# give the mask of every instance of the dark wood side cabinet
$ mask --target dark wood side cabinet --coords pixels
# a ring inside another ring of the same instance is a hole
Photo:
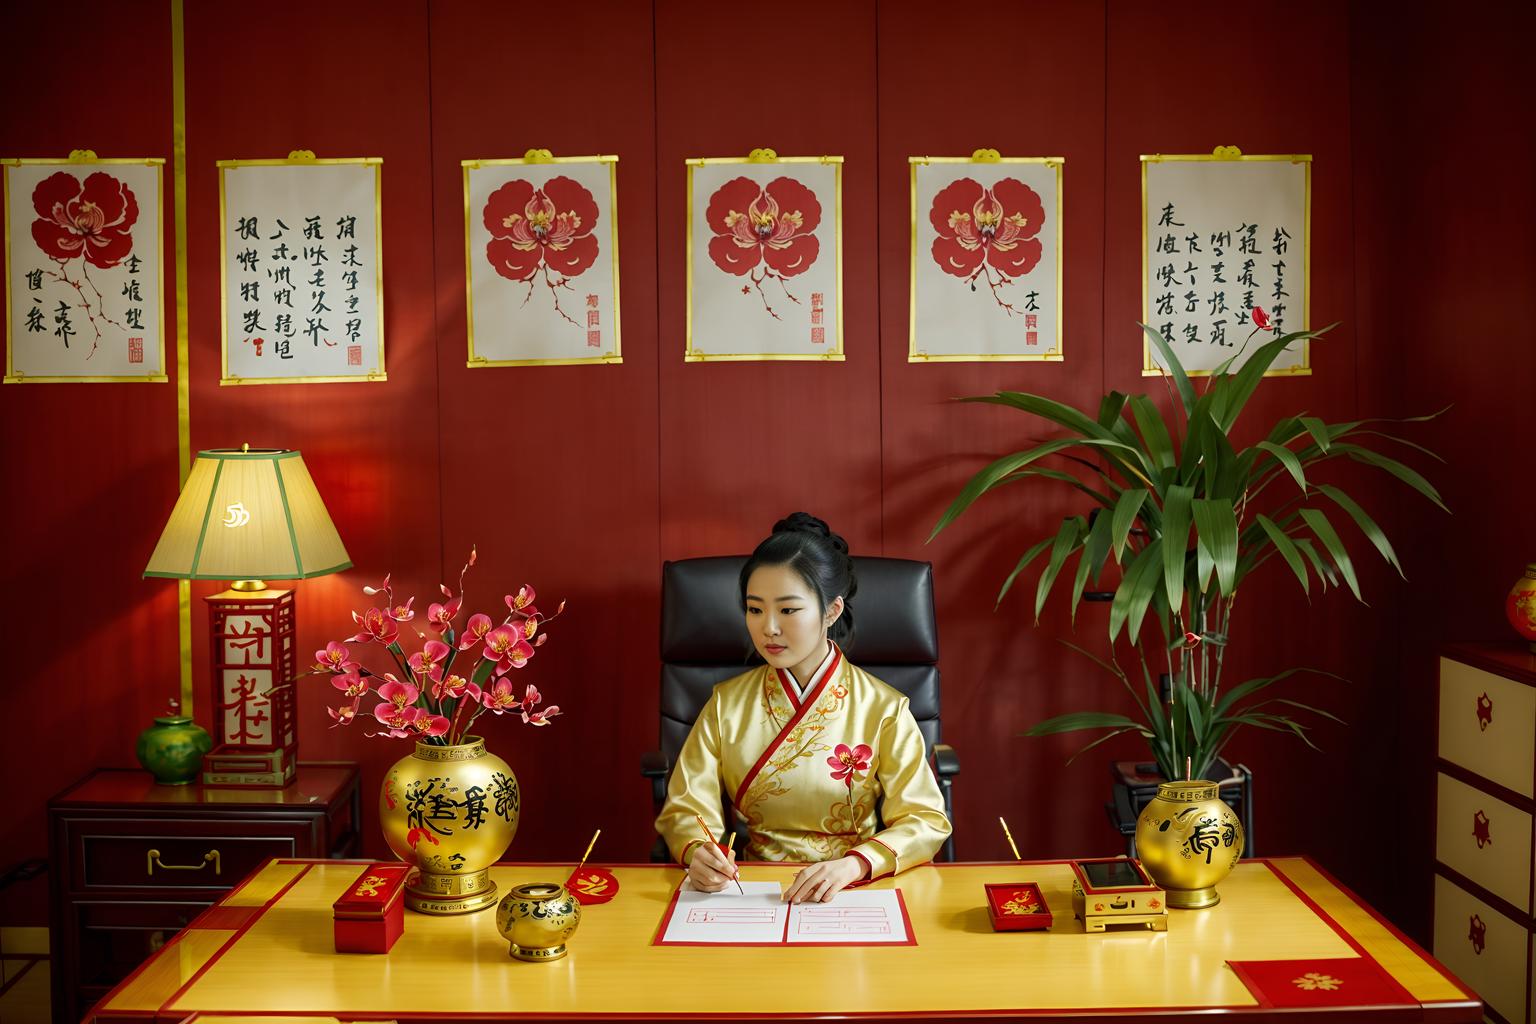
[[[99,769],[55,797],[49,805],[52,914],[50,922],[54,1021],[73,1024],[96,1002],[179,929],[241,881],[253,869],[271,857],[334,858],[355,856],[359,848],[360,802],[358,768],[354,763],[301,763],[296,782],[282,790],[236,789],[157,785],[145,771]]]

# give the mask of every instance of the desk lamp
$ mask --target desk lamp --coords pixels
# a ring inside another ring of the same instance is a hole
[[[215,787],[282,788],[296,779],[295,604],[293,590],[268,589],[265,581],[309,578],[345,570],[352,565],[298,450],[254,449],[248,446],[200,451],[143,575],[149,577],[233,581],[230,588],[209,598],[215,747],[204,759],[202,783]]]

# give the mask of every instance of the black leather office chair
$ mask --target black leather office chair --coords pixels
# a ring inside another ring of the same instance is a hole
[[[687,559],[663,564],[661,639],[660,749],[642,756],[641,774],[651,781],[654,810],[660,814],[669,773],[686,738],[715,685],[748,669],[756,660],[740,607],[739,575],[745,555]],[[853,558],[859,588],[853,603],[856,619],[855,642],[846,652],[850,661],[905,694],[928,747],[948,815],[953,822],[951,784],[960,767],[954,749],[940,741],[940,687],[931,564],[898,558]],[[954,861],[953,834],[940,851],[939,859]],[[668,860],[666,848],[659,841],[652,858]]]

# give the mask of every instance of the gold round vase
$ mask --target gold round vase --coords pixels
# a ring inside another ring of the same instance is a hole
[[[1200,909],[1214,906],[1221,901],[1215,887],[1231,872],[1244,850],[1244,833],[1236,815],[1220,798],[1217,783],[1201,780],[1160,783],[1156,796],[1138,816],[1135,838],[1137,855],[1153,880],[1165,890],[1169,908]]]
[[[531,962],[544,962],[562,958],[568,953],[567,942],[579,923],[581,914],[580,902],[559,883],[535,882],[514,886],[500,902],[497,913],[497,930],[509,943],[509,956]]]
[[[469,735],[461,745],[441,746],[418,742],[413,753],[397,761],[387,772],[379,799],[380,822],[388,844],[397,856],[420,869],[406,886],[405,903],[409,909],[428,914],[447,915],[483,910],[497,902],[496,886],[489,876],[489,867],[502,857],[518,829],[520,798],[517,780],[504,760],[486,751],[483,738]]]

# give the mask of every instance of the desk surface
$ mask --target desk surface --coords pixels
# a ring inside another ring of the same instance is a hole
[[[360,862],[272,861],[187,928],[93,1010],[92,1022],[196,1019],[207,1024],[234,1013],[246,1024],[269,1017],[289,1024],[366,1016],[448,1020],[642,1018],[812,1019],[829,1016],[953,1019],[968,1016],[1179,1016],[1205,1008],[1229,1018],[1258,1017],[1296,1004],[1283,993],[1250,990],[1241,961],[1295,961],[1301,998],[1320,997],[1337,1011],[1397,1020],[1480,1021],[1482,1005],[1434,962],[1306,859],[1244,861],[1222,885],[1223,903],[1207,911],[1171,911],[1167,932],[1084,933],[1071,914],[1071,873],[1065,862],[924,866],[874,885],[902,888],[918,945],[886,948],[711,948],[656,946],[651,943],[682,871],[666,866],[616,867],[621,892],[610,904],[586,907],[566,960],[537,964],[513,961],[495,928],[494,910],[454,918],[406,914],[406,931],[388,955],[336,954],[333,947],[331,904],[362,870]],[[1038,881],[1056,920],[1049,932],[993,932],[985,909],[983,883]],[[1350,1003],[1347,982],[1306,988],[1302,975],[1376,974],[1401,995]],[[499,888],[534,880],[563,878],[570,867],[506,864],[491,869]],[[788,881],[794,867],[747,863],[743,878]]]

